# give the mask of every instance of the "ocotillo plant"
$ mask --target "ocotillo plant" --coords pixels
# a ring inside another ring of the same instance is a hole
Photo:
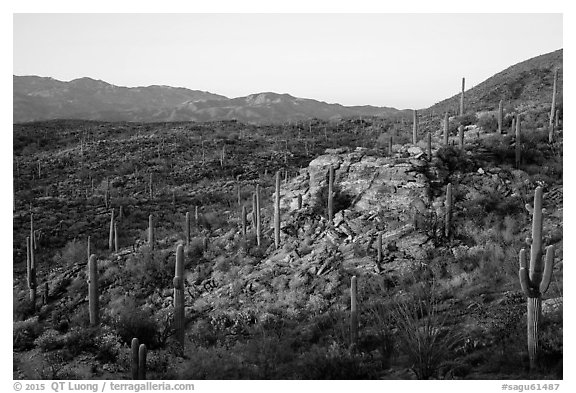
[[[109,251],[111,251],[113,250],[114,240],[114,222],[115,224],[114,217],[114,209],[112,209],[111,212],[111,216],[109,228]]]
[[[427,156],[429,161],[433,160],[432,159],[432,139],[431,132],[428,132],[427,137]]]
[[[497,122],[498,120],[498,133],[501,134],[503,133],[503,100],[500,100],[499,104],[498,115]]]
[[[449,129],[449,116],[448,112],[445,113],[444,122],[444,135],[443,133],[444,139],[444,145],[447,146],[448,146],[449,142],[449,133],[448,135]]]
[[[333,201],[334,193],[333,189],[334,183],[334,167],[331,165],[329,168],[329,173],[328,194],[328,220],[331,222],[333,218]]]
[[[556,109],[556,105],[557,87],[558,73],[558,69],[556,69],[554,73],[553,89],[552,98],[551,108],[549,121],[549,125],[553,125],[554,117]]]
[[[447,186],[446,192],[445,209],[445,237],[449,239],[451,236],[451,230],[452,208],[453,201],[452,192],[452,185],[450,182]]]
[[[149,216],[148,239],[148,243],[151,249],[153,250],[155,246],[154,226],[153,217],[151,213]]]
[[[189,246],[190,244],[190,231],[191,227],[190,218],[190,212],[186,212],[185,221],[185,231],[186,245]]]
[[[538,335],[539,321],[541,313],[541,300],[542,296],[547,290],[551,281],[554,259],[554,246],[548,246],[546,250],[545,263],[542,262],[542,248],[543,244],[542,237],[542,197],[543,191],[542,187],[537,187],[534,196],[534,207],[526,205],[526,209],[533,214],[532,227],[532,237],[526,240],[530,246],[530,260],[528,264],[526,254],[526,250],[522,249],[519,254],[519,261],[520,265],[519,274],[519,278],[522,289],[527,297],[527,328],[528,350],[531,370],[535,368],[537,364],[538,348]]]
[[[515,140],[515,162],[516,168],[519,168],[521,163],[521,127],[520,114],[518,114],[517,117],[516,121]]]
[[[261,224],[260,193],[260,189],[258,184],[257,183],[255,192],[256,198],[256,231],[257,245],[260,246],[261,244]]]
[[[274,215],[274,234],[275,248],[278,249],[280,245],[280,175],[281,177],[280,171],[276,171],[275,192]]]
[[[99,300],[98,281],[97,260],[96,255],[92,254],[90,257],[88,264],[88,286],[89,308],[89,317],[91,326],[95,326],[99,324]]]
[[[184,252],[183,247],[180,243],[177,247],[176,254],[175,275],[173,279],[174,291],[174,318],[176,338],[181,347],[184,348],[184,281]]]
[[[413,110],[413,144],[416,144],[417,142],[418,123],[417,110]]]
[[[462,85],[460,101],[460,110],[459,114],[461,117],[464,113],[464,99],[465,83],[465,79],[463,76],[462,81]]]
[[[131,362],[131,375],[133,380],[137,380],[138,378],[139,372],[138,374],[139,366],[139,342],[138,338],[133,338],[131,342],[131,350],[130,354]]]
[[[356,276],[352,276],[351,281],[350,296],[351,294],[351,302],[350,325],[350,345],[351,349],[355,349],[357,347],[358,339],[358,326],[357,303],[357,280]]]
[[[464,127],[463,125],[459,125],[458,130],[459,134],[460,148],[463,152],[464,149]]]
[[[138,379],[141,380],[145,380],[146,378],[146,366],[147,348],[145,344],[140,344],[138,354]]]

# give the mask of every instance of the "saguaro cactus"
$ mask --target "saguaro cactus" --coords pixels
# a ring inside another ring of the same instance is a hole
[[[530,262],[527,261],[526,250],[522,249],[519,254],[520,269],[519,270],[519,278],[522,289],[527,297],[527,328],[528,350],[531,370],[535,368],[537,364],[538,348],[538,335],[539,321],[541,313],[541,300],[542,294],[546,292],[549,286],[552,274],[554,259],[554,246],[547,246],[546,251],[545,262],[542,261],[542,197],[543,191],[542,187],[537,187],[534,196],[534,207],[526,206],[527,210],[533,214],[532,227],[532,237],[526,240],[530,246]]]
[[[334,169],[332,165],[329,168],[329,173],[328,194],[328,220],[331,222],[333,218],[333,201],[334,193],[333,189],[334,181]]]
[[[32,305],[35,309],[36,295],[36,268],[34,248],[35,240],[35,235],[33,218],[33,214],[31,212],[30,219],[30,237],[28,242],[29,244],[30,255],[29,262],[29,269],[26,269],[29,271],[28,278],[29,298]]]
[[[191,226],[190,219],[190,212],[186,212],[185,221],[185,231],[186,245],[190,246],[190,230]]]
[[[138,379],[139,361],[139,342],[138,338],[133,338],[131,342],[131,350],[130,354],[131,362],[131,375],[133,380],[137,380]]]
[[[460,115],[461,117],[464,113],[464,99],[465,83],[465,79],[463,76],[462,80],[462,84],[460,102]]]
[[[463,152],[464,149],[464,127],[463,125],[459,125],[458,130],[459,134],[460,148]]]
[[[114,209],[111,209],[111,216],[109,230],[109,251],[112,251],[113,249],[114,243],[114,223],[115,225],[114,216]]]
[[[247,231],[247,211],[246,206],[243,205],[241,211],[241,215],[242,235],[245,240],[246,239]]]
[[[302,209],[302,196],[303,195],[299,194],[297,196],[297,206],[298,210]]]
[[[89,235],[87,238],[87,261],[89,261],[91,253],[91,238]]]
[[[557,85],[558,75],[558,69],[556,69],[554,73],[553,89],[552,98],[551,108],[549,121],[549,125],[553,125],[555,112],[556,108]]]
[[[148,239],[148,243],[150,247],[153,250],[155,247],[155,243],[154,228],[153,217],[151,213],[149,216]]]
[[[428,132],[427,137],[427,156],[429,161],[433,160],[432,159],[432,139],[431,132]]]
[[[445,215],[445,237],[450,239],[451,235],[451,230],[452,208],[453,201],[452,192],[452,185],[450,182],[447,186],[446,192],[445,209],[446,210]]]
[[[149,180],[149,198],[152,199],[153,199],[153,175],[154,174],[150,173]]]
[[[383,233],[379,232],[377,238],[377,260],[379,266],[383,261],[382,239],[382,234]]]
[[[147,348],[145,344],[140,344],[138,354],[138,379],[141,380],[145,380],[146,378],[146,366]]]
[[[417,110],[413,110],[413,144],[416,144],[417,142],[418,123]]]
[[[277,171],[275,181],[275,192],[274,215],[274,232],[275,248],[278,249],[280,245],[280,180],[280,175],[281,177],[280,171]]]
[[[449,116],[448,112],[445,113],[444,122],[444,129],[443,127],[444,132],[443,137],[444,135],[444,142],[445,146],[448,146],[449,142]]]
[[[388,154],[390,157],[393,153],[393,138],[391,135],[389,138],[388,150]]]
[[[515,138],[515,162],[516,168],[519,168],[521,163],[521,127],[520,114],[518,114],[517,117],[516,121]]]
[[[358,339],[358,326],[357,303],[357,277],[352,275],[351,282],[350,292],[351,298],[350,326],[350,345],[353,350],[357,347]]]
[[[174,318],[176,334],[176,338],[181,347],[184,348],[184,256],[183,247],[180,243],[177,247],[176,254],[175,275],[173,279],[174,291]]]
[[[118,252],[119,250],[119,236],[118,231],[117,224],[115,221],[114,226],[114,248],[115,252]]]
[[[261,224],[260,193],[260,189],[258,184],[257,183],[255,192],[256,200],[256,231],[257,245],[260,246],[261,244]]]
[[[499,104],[498,113],[498,119],[497,117],[498,125],[498,132],[499,134],[503,134],[503,100],[500,100]]]
[[[91,326],[95,326],[99,324],[99,300],[98,281],[97,260],[96,255],[92,254],[90,257],[88,264],[88,285],[89,307],[89,317]]]

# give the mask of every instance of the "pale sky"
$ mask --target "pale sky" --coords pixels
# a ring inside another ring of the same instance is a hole
[[[466,77],[468,88],[513,64],[562,47],[562,14],[14,14],[13,74],[47,76],[66,81],[86,76],[121,86],[144,86],[159,84],[202,90],[231,97],[244,96],[253,93],[270,91],[346,105],[372,105],[402,108],[425,107],[459,92],[461,78]]]

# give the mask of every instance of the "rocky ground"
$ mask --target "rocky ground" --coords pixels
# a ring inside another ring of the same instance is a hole
[[[356,378],[409,379],[423,376],[412,355],[415,343],[404,331],[429,332],[422,336],[445,344],[430,350],[434,365],[425,377],[455,379],[562,378],[562,140],[548,145],[546,130],[528,130],[520,169],[514,166],[514,138],[469,125],[465,135],[465,147],[443,145],[440,133],[433,133],[432,159],[423,140],[414,146],[396,134],[391,155],[387,143],[374,143],[383,125],[349,122],[315,125],[316,133],[306,127],[251,128],[235,123],[195,126],[140,126],[109,123],[60,126],[54,145],[26,151],[26,142],[16,146],[14,233],[14,378],[130,378],[129,341],[136,336],[149,347],[149,378],[212,379]],[[525,299],[518,282],[518,253],[531,231],[531,216],[525,208],[539,185],[544,187],[544,244],[556,246],[553,282],[544,297],[541,336],[542,351],[540,368],[527,371]],[[184,218],[187,211],[194,215],[196,205],[199,212],[185,251],[185,282],[186,345],[183,351],[173,340],[172,282],[176,244],[185,243]],[[97,329],[87,325],[86,237],[99,260],[101,325]],[[37,242],[39,297],[35,312],[27,301],[25,237],[29,235],[30,213],[34,214]],[[350,349],[349,329],[350,277],[358,277],[359,341]],[[281,202],[281,245],[276,250],[273,238],[274,173],[282,171]],[[252,197],[256,184],[261,185],[263,229],[261,246],[257,246],[252,211]],[[111,208],[115,211],[120,236],[118,252],[107,250]],[[335,168],[334,219],[327,220],[328,169]],[[444,220],[447,184],[453,187],[452,220],[448,237]],[[157,224],[155,250],[151,250],[145,239],[149,213]],[[247,236],[242,236],[240,214],[242,204],[248,209]],[[14,131],[27,137],[42,133],[30,125]]]

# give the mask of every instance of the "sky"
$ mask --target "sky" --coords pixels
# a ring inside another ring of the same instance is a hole
[[[459,92],[462,77],[466,77],[466,88],[470,88],[511,65],[563,47],[563,14],[389,14],[384,13],[308,14],[119,14],[69,13],[31,14],[15,13],[13,17],[13,75],[41,75],[65,81],[87,76],[121,86],[170,85],[221,94],[231,98],[270,91],[346,105],[364,105],[387,106],[401,109],[427,107]]]

